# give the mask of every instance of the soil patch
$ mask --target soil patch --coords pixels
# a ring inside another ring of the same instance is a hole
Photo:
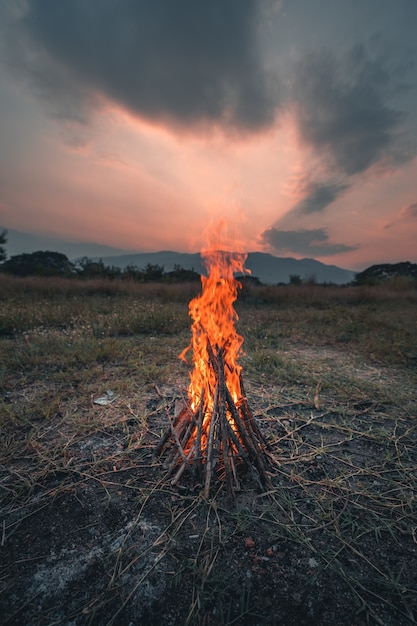
[[[416,406],[412,396],[413,372],[372,366],[336,351],[287,345],[284,356],[314,370],[311,381],[289,385],[245,380],[248,400],[269,446],[274,466],[271,492],[258,491],[248,476],[242,476],[242,491],[229,501],[220,481],[215,484],[208,501],[187,475],[176,487],[164,480],[163,459],[153,459],[153,451],[178,401],[183,401],[186,379],[150,387],[144,393],[119,396],[102,405],[62,392],[58,410],[35,428],[36,416],[8,435],[9,459],[0,469],[1,507],[2,512],[0,622],[11,625],[162,625],[204,624],[357,626],[370,623],[399,626],[417,623]],[[4,395],[3,404],[29,406],[33,395],[57,393],[46,381],[40,389],[30,385]],[[339,393],[331,384],[333,370],[352,386],[351,398]]]

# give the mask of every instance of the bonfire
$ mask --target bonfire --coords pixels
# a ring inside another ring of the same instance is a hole
[[[192,319],[192,336],[190,344],[181,353],[180,358],[192,365],[188,392],[188,400],[176,416],[170,418],[170,423],[156,450],[157,455],[166,453],[165,467],[172,484],[176,485],[186,470],[190,472],[195,482],[203,486],[205,498],[209,496],[211,485],[216,481],[223,481],[230,496],[240,489],[240,476],[242,468],[246,468],[250,474],[262,488],[270,488],[270,483],[265,441],[250,409],[243,386],[242,367],[239,363],[242,352],[243,337],[236,332],[235,323],[238,318],[234,305],[241,285],[234,274],[244,274],[246,254],[235,252],[228,252],[210,248],[202,252],[208,276],[201,276],[202,292],[189,303],[189,312]]]

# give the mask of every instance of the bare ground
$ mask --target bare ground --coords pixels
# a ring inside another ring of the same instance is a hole
[[[0,466],[1,524],[0,623],[11,625],[163,625],[346,625],[376,624],[398,626],[417,623],[416,371],[376,365],[347,352],[288,343],[280,349],[285,362],[307,372],[307,376],[287,382],[251,372],[249,354],[245,381],[249,403],[271,448],[273,490],[264,494],[249,476],[242,476],[242,489],[233,502],[227,499],[219,479],[208,501],[201,496],[201,488],[186,477],[176,488],[165,481],[161,459],[153,459],[153,451],[178,400],[183,399],[188,376],[175,373],[164,384],[150,385],[136,393],[129,388],[101,405],[93,401],[121,375],[116,365],[107,368],[96,397],[78,396],[76,385],[23,380],[3,397],[3,411],[20,406],[28,412],[27,424],[12,435],[4,433],[8,461]],[[50,405],[53,397],[57,402],[47,421],[29,412],[34,400]]]

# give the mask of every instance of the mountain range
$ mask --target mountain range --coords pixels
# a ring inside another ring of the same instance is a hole
[[[257,278],[264,284],[288,283],[292,275],[298,276],[302,279],[314,278],[315,282],[342,284],[351,282],[354,278],[354,272],[331,265],[327,265],[313,259],[300,259],[276,257],[266,253],[254,252],[248,254],[245,267],[251,271],[251,275]],[[123,268],[131,265],[143,270],[148,264],[162,266],[166,272],[172,271],[177,266],[202,274],[206,273],[203,262],[199,253],[190,254],[171,251],[159,251],[161,252],[128,254],[101,258],[105,265]]]
[[[69,259],[74,259],[86,256],[90,258],[118,255],[133,253],[133,251],[90,242],[73,242],[60,238],[47,235],[43,235],[28,233],[21,231],[5,228],[7,232],[7,242],[5,246],[7,255],[9,257],[24,253],[30,253],[42,250],[45,251],[59,252],[66,255]],[[0,232],[4,231],[0,223]]]
[[[8,257],[23,253],[29,253],[41,250],[61,252],[73,260],[85,256],[95,260],[102,260],[105,265],[123,268],[132,265],[140,269],[144,268],[149,264],[162,266],[166,272],[172,271],[176,265],[186,269],[192,269],[198,273],[206,273],[199,253],[181,253],[172,251],[146,252],[138,253],[95,243],[81,242],[69,242],[65,240],[41,235],[35,235],[18,231],[7,229],[7,242],[5,247]],[[245,265],[251,272],[252,276],[256,277],[264,284],[288,283],[291,275],[306,279],[313,277],[317,282],[324,283],[346,284],[354,280],[355,272],[332,265],[327,265],[310,258],[298,259],[287,257],[276,257],[267,253],[250,252]]]

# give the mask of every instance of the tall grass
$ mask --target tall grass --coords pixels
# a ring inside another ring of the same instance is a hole
[[[5,300],[11,298],[46,297],[59,299],[65,297],[69,298],[96,295],[111,297],[124,296],[130,296],[147,300],[155,298],[165,299],[169,301],[184,301],[196,295],[199,286],[195,282],[178,284],[158,283],[141,283],[127,279],[120,279],[112,280],[101,278],[84,280],[68,278],[52,277],[48,278],[42,277],[16,277],[0,272],[0,300]]]
[[[394,301],[404,301],[417,302],[417,287],[409,282],[395,281],[388,281],[385,285],[371,286],[360,286],[344,285],[340,286],[308,284],[302,285],[272,285],[258,286],[251,284],[244,284],[239,299],[254,305],[271,304],[282,306],[297,304],[312,306],[332,306],[335,302],[348,304],[379,303]]]
[[[344,350],[357,350],[371,359],[415,367],[417,360],[417,329],[416,325],[417,289],[399,288],[399,283],[391,283],[384,287],[342,287],[313,285],[291,286],[255,286],[245,284],[239,295],[236,307],[240,317],[239,329],[245,338],[245,348],[250,351],[277,350],[285,341],[300,342],[309,345],[332,345]],[[188,303],[198,292],[199,286],[194,283],[176,284],[151,283],[143,284],[130,281],[97,279],[86,281],[56,278],[17,278],[0,274],[0,336],[13,336],[19,333],[48,333],[52,330],[95,337],[133,336],[139,334],[176,334],[189,330]]]
[[[216,493],[207,503],[185,485],[177,491],[162,481],[163,471],[151,457],[176,403],[183,400],[188,379],[186,366],[177,358],[190,339],[189,300],[198,292],[198,285],[139,284],[122,281],[16,278],[0,275],[0,493],[3,522],[2,554],[5,566],[0,573],[0,612],[10,624],[60,623],[105,624],[129,623],[236,624],[308,623],[337,624],[416,624],[416,536],[415,367],[417,363],[417,294],[407,289],[303,286],[243,288],[236,305],[247,355],[243,361],[248,398],[275,460],[272,491],[262,495],[245,486],[233,506]],[[44,590],[35,584],[42,571],[52,574],[71,563],[72,557],[90,555],[92,546],[97,549],[87,571],[77,571],[56,597],[49,583]],[[146,622],[136,615],[146,598],[142,590],[162,588]],[[106,407],[94,401],[110,392],[115,399]]]

